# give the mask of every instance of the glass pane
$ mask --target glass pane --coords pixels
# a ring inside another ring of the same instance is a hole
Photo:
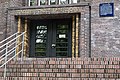
[[[68,0],[60,0],[60,4],[68,4]]]
[[[47,0],[40,0],[40,5],[45,5],[46,1]]]
[[[59,25],[58,24],[57,29],[64,29],[64,30],[68,29],[68,25]]]
[[[46,41],[44,38],[42,39],[36,39],[36,43],[45,43]]]
[[[58,52],[63,51],[67,51],[67,48],[61,47],[63,48],[56,48],[56,51],[60,51]]]
[[[57,41],[58,42],[62,42],[60,43],[64,42],[68,42],[68,39],[64,38],[60,38],[62,39],[58,38]]]
[[[57,43],[56,46],[59,47],[68,47],[68,43]]]
[[[58,30],[58,34],[68,33],[67,32],[67,30]]]
[[[30,0],[30,6],[31,6],[35,5],[35,0]]]
[[[45,57],[46,55],[46,53],[42,52],[40,53],[35,53],[35,56],[38,57]]]
[[[45,48],[46,47],[46,43],[42,44],[44,43],[40,44],[36,44],[35,48]]]
[[[45,36],[42,34],[40,35],[36,35],[36,38],[42,38],[46,39],[47,37],[47,33]]]
[[[72,3],[79,3],[81,1],[79,0],[72,0]]]
[[[67,56],[67,52],[61,52],[56,54],[58,57],[62,57],[65,56],[63,57]]]
[[[47,26],[37,26],[36,29],[47,29]]]
[[[52,5],[56,4],[56,0],[50,0],[50,5]]]
[[[33,6],[33,2],[30,2],[30,6]]]
[[[44,34],[42,35],[47,34],[47,30],[37,30],[37,34]]]
[[[36,52],[45,52],[46,50],[46,48],[36,48]]]

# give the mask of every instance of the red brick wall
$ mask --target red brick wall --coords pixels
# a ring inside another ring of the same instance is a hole
[[[30,59],[24,59],[23,62],[20,62],[20,60],[17,60],[17,62],[13,62],[13,61],[8,64],[10,65],[7,65],[7,80],[15,80],[13,79],[20,80],[120,80],[120,58],[36,58]],[[2,70],[0,70],[0,74],[1,78],[0,80],[2,80],[3,75]]]

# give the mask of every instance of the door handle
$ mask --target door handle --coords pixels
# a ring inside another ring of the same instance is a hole
[[[55,48],[56,46],[57,45],[53,43],[52,46],[52,48]]]

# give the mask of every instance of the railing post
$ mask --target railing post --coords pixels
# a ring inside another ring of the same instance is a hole
[[[17,40],[18,32],[16,35],[16,40],[15,47],[17,47]],[[17,50],[15,48],[15,55],[17,54]],[[14,61],[18,60],[17,59],[17,57],[15,56]]]
[[[22,37],[22,51],[21,58],[21,62],[23,60],[24,48],[24,34],[26,33],[21,33],[23,34]]]
[[[8,46],[8,42],[6,45],[5,57],[5,64],[6,62],[7,62],[7,58]],[[4,72],[4,80],[6,80],[6,70],[7,68],[6,63],[5,65]]]

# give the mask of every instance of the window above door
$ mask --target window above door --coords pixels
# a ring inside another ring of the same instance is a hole
[[[35,6],[48,5],[61,5],[72,4],[79,3],[85,0],[28,0],[28,6]]]

